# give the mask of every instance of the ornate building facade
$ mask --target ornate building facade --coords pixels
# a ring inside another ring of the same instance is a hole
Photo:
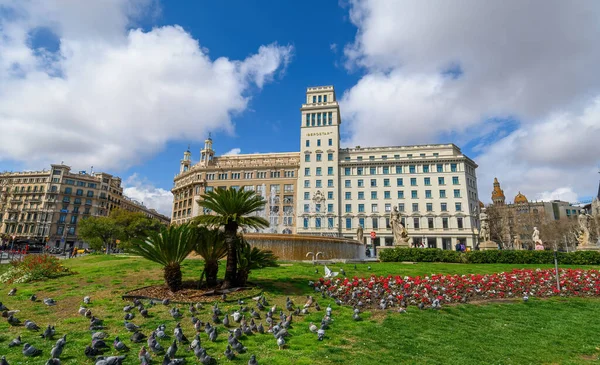
[[[52,164],[49,170],[20,172],[8,172],[0,173],[0,233],[21,240],[34,243],[42,243],[58,247],[71,247],[83,244],[77,235],[77,227],[80,220],[90,216],[107,216],[111,210],[119,207],[132,211],[140,211],[164,223],[169,224],[168,218],[124,196],[120,178],[103,172],[89,173],[82,171],[74,173],[69,166],[62,164]]]
[[[476,163],[465,155],[453,144],[439,144],[412,146],[368,147],[342,148],[340,142],[341,115],[333,85],[307,88],[306,98],[300,109],[300,152],[215,156],[210,137],[206,140],[198,163],[192,164],[190,150],[186,151],[180,163],[180,172],[175,177],[172,191],[174,196],[172,223],[183,223],[203,213],[197,203],[204,192],[219,187],[254,190],[266,197],[267,205],[263,214],[271,223],[270,231],[279,233],[294,232],[301,234],[354,237],[359,226],[365,230],[365,243],[375,246],[393,246],[393,237],[389,222],[392,206],[398,207],[413,244],[450,249],[460,242],[473,247],[476,241],[478,195],[477,190]]]

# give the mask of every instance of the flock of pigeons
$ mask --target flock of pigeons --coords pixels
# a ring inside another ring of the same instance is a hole
[[[190,304],[188,309],[191,321],[196,331],[191,341],[184,335],[180,322],[184,315],[176,305],[172,307],[168,298],[160,302],[149,300],[144,303],[137,298],[123,308],[124,316],[124,329],[131,333],[130,339],[132,343],[147,343],[139,349],[138,358],[141,365],[150,365],[155,357],[163,365],[179,365],[185,363],[185,359],[176,357],[180,348],[193,352],[201,364],[216,364],[216,359],[208,354],[202,346],[201,333],[204,332],[208,341],[215,342],[220,332],[228,333],[227,345],[223,355],[231,361],[238,354],[246,353],[248,349],[241,343],[240,338],[255,334],[272,334],[279,349],[284,349],[290,335],[288,331],[295,317],[308,314],[313,307],[317,312],[322,310],[312,296],[307,296],[307,302],[302,306],[296,306],[290,298],[286,299],[285,309],[287,314],[275,305],[270,306],[264,295],[252,298],[256,302],[255,307],[249,308],[242,300],[238,300],[239,308],[229,313],[223,313],[216,302],[210,309],[211,319],[205,323],[197,317],[204,308],[203,303]],[[119,356],[104,356],[111,347],[103,320],[95,317],[86,305],[91,303],[90,297],[86,296],[78,311],[79,315],[89,318],[89,329],[91,333],[91,343],[84,348],[85,356],[95,361],[95,365],[121,365],[130,349],[117,335],[112,342],[112,348],[118,352]],[[136,310],[143,319],[150,317],[149,310],[160,304],[168,308],[169,315],[176,321],[172,337],[167,335],[167,326],[163,323],[148,335],[144,334],[141,327],[131,322],[135,317]],[[22,323],[16,316],[20,310],[10,310],[0,302],[0,312],[11,326],[24,326],[27,330],[38,332],[42,329],[33,321],[27,320]],[[325,333],[332,321],[332,307],[327,306],[319,327],[311,322],[308,330],[314,333],[319,341],[325,340]],[[67,343],[67,334],[63,334],[56,342],[50,353],[50,358],[44,363],[48,365],[61,365],[60,357]],[[22,343],[20,335],[9,343],[9,347],[22,346],[22,354],[26,357],[42,356],[44,352],[28,343]],[[54,326],[48,325],[40,336],[46,340],[53,340],[56,334]],[[169,346],[165,349],[158,340],[173,339]],[[49,307],[57,303],[49,297],[42,302]],[[248,365],[258,365],[256,355],[251,355]],[[355,308],[353,316],[354,320],[360,320],[359,309]],[[0,357],[0,365],[9,365],[5,355]],[[9,296],[15,296],[17,289],[9,291]],[[37,297],[33,294],[29,300],[37,302]],[[260,314],[264,313],[264,326]],[[222,299],[226,301],[226,294],[222,294]],[[324,299],[326,293],[321,293]]]

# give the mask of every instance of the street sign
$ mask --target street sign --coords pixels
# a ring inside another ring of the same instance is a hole
[[[376,232],[372,231],[371,231],[370,235],[372,239],[376,238]]]

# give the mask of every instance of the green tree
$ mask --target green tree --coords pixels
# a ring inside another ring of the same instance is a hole
[[[203,276],[206,275],[207,284],[209,287],[213,287],[217,285],[217,281],[219,265],[219,261],[227,255],[227,248],[225,244],[224,233],[216,229],[211,229],[201,226],[197,228],[197,237],[194,250],[197,254],[203,257],[205,264],[200,281],[202,281]]]
[[[119,246],[127,250],[133,239],[145,237],[151,232],[159,232],[162,226],[162,225],[158,220],[149,218],[140,212],[132,212],[122,209],[116,209],[112,210],[109,216],[120,228],[120,233],[118,238],[120,241]]]
[[[182,288],[182,280],[181,263],[191,252],[197,239],[197,231],[191,226],[186,224],[178,226],[171,226],[163,229],[159,232],[152,232],[145,238],[140,238],[134,239],[131,246],[127,251],[141,256],[151,261],[161,264],[163,267],[165,283],[172,292],[176,292]]]
[[[238,251],[238,264],[237,281],[239,286],[245,286],[247,282],[251,270],[266,267],[278,267],[277,261],[278,257],[274,255],[272,251],[268,250],[263,250],[253,247],[243,239],[241,239]]]
[[[109,217],[88,217],[79,222],[78,227],[78,235],[85,240],[89,242],[91,247],[96,249],[109,248],[122,233],[122,228],[116,224],[114,220]]]
[[[246,228],[263,228],[268,227],[269,223],[264,218],[251,215],[264,208],[265,203],[264,199],[253,191],[244,191],[240,189],[217,189],[201,196],[200,206],[211,211],[214,214],[201,215],[196,218],[196,222],[207,226],[218,227],[224,227],[225,242],[227,249],[227,260],[225,276],[222,287],[223,290],[231,287],[236,284],[237,274],[237,247],[236,242],[238,242],[237,231],[239,227]]]

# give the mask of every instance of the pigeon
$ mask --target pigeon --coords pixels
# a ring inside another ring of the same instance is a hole
[[[529,297],[526,292],[523,297],[523,301],[526,302],[529,300]]]
[[[200,334],[196,334],[189,347],[190,350],[192,350],[197,346],[201,344]]]
[[[134,307],[130,305],[126,305],[123,309],[124,312],[130,312]]]
[[[48,325],[44,331],[40,336],[45,339],[52,339],[55,333],[55,330],[53,326]]]
[[[320,305],[316,302],[315,303],[315,310],[320,311],[321,309]]]
[[[218,303],[215,303],[215,304],[212,309],[213,313],[213,314],[220,315],[221,315],[221,312],[219,308],[218,307]]]
[[[258,365],[258,363],[256,359],[256,356],[255,355],[251,355],[251,356],[248,362],[248,365]]]
[[[217,316],[219,315],[213,314],[212,317],[212,321],[216,324],[222,323],[221,322],[221,321],[219,317]]]
[[[44,300],[43,298],[43,303],[48,306],[52,306],[56,305],[56,301],[54,299],[50,298],[45,298]]]
[[[30,298],[30,301],[35,302],[36,302],[37,298],[38,297],[34,294],[32,294]]]
[[[124,317],[124,320],[128,321],[134,319],[135,315],[132,313],[126,313]]]
[[[103,357],[99,357],[96,362],[95,365],[121,365],[123,361],[125,358],[125,356],[110,356],[105,358]]]
[[[331,305],[328,305],[327,309],[326,307],[326,314],[327,316],[331,316],[332,310],[332,309]]]
[[[56,343],[56,346],[59,346],[64,347],[66,344],[66,336],[68,335],[64,334],[63,337],[59,338]]]
[[[101,319],[97,318],[94,316],[93,315],[90,319],[90,329],[94,328],[98,328],[98,329],[102,328],[102,324],[103,322]]]
[[[90,304],[91,300],[92,299],[88,296],[86,296],[83,298],[83,302],[86,304]]]
[[[64,346],[60,346],[56,345],[51,349],[51,358],[55,359],[59,359],[61,355],[64,348]]]
[[[257,332],[261,334],[264,334],[264,328],[262,324],[263,323],[259,323],[259,325],[257,327]]]
[[[195,305],[196,309],[198,310],[202,310],[203,308],[203,304],[199,302],[198,301]]]
[[[315,269],[315,274],[318,274],[318,269]]]
[[[354,270],[357,270],[357,267],[355,263],[354,268]]]
[[[342,268],[340,268],[340,274],[343,274],[341,275],[346,276],[346,273],[344,269]]]
[[[97,349],[107,349],[110,347],[102,340],[98,339],[92,341],[92,348]]]
[[[166,306],[170,304],[170,300],[168,299],[164,299],[163,301],[162,299],[162,304]]]
[[[216,360],[215,359],[208,355],[207,355],[205,350],[203,350],[200,354],[199,359],[202,365],[209,365],[216,364]]]
[[[24,323],[24,326],[28,329],[34,331],[39,331],[40,329],[40,328],[37,324],[32,321],[28,320],[27,319]]]
[[[173,340],[172,344],[168,348],[165,356],[167,356],[171,359],[175,358],[176,353],[177,351],[177,347],[176,340]]]
[[[366,268],[370,271],[371,270],[371,266],[370,265]]]
[[[0,359],[0,365],[9,365],[9,363],[7,361],[5,356],[3,355]]]
[[[102,352],[98,349],[96,349],[90,346],[86,346],[84,353],[86,356],[87,357],[92,359],[101,354]]]
[[[183,359],[173,359],[169,358],[167,354],[165,354],[163,360],[162,364],[165,365],[181,365],[185,363],[185,360]]]
[[[156,331],[156,337],[161,338],[165,338],[166,336],[165,332],[166,326],[163,324],[159,326]]]
[[[338,275],[340,273],[336,272],[332,272],[325,264],[324,266],[324,271],[325,273],[324,278],[332,278]]]
[[[175,319],[178,319],[182,317],[182,315],[177,307],[173,307],[169,312],[171,316]]]
[[[325,334],[324,326],[321,326],[321,328],[317,330],[318,341],[323,341]]]
[[[36,348],[32,346],[28,343],[25,343],[22,351],[23,355],[29,357],[39,356],[42,352],[41,350]]]
[[[21,344],[21,337],[19,334],[19,336],[11,341],[8,346],[10,347],[14,347],[22,345]]]
[[[225,314],[224,318],[222,322],[225,327],[229,327],[230,325],[229,317],[228,314]]]
[[[78,312],[80,315],[84,316],[87,310],[85,307],[81,306],[80,307],[78,311]]]
[[[189,310],[190,314],[195,315],[197,312],[196,308],[191,304],[190,303]]]
[[[423,310],[425,306],[423,302],[421,302],[418,304],[418,308],[421,310]]]
[[[15,326],[19,325],[21,323],[19,319],[18,319],[12,315],[10,315],[9,317],[8,315],[7,321],[10,325]]]
[[[128,351],[129,349],[119,338],[119,336],[116,336],[113,342],[113,347],[118,351]]]
[[[354,312],[356,313],[353,313],[353,319],[356,321],[360,321],[361,319],[361,318],[358,313]]]
[[[234,350],[238,353],[241,354],[246,352],[247,350],[247,348],[243,346],[241,342],[237,341],[231,345],[233,349]]]
[[[61,364],[60,359],[56,358],[52,358],[46,361],[45,365],[59,365]]]
[[[227,345],[227,347],[224,353],[225,357],[229,360],[233,360],[235,357],[235,355],[231,349],[230,345]]]
[[[401,307],[398,309],[398,313],[406,313],[406,309],[403,307]]]
[[[441,308],[440,300],[436,298],[436,299],[433,300],[431,308],[435,310],[440,310]]]
[[[183,333],[180,327],[178,327],[177,326],[176,331],[174,334],[178,342],[181,343],[186,344],[184,343],[189,343],[189,341]]]
[[[136,331],[131,335],[130,340],[134,343],[138,343],[143,342],[143,341],[146,337],[144,334],[139,331]]]
[[[242,314],[239,311],[235,311],[232,315],[234,321],[238,323],[241,321]]]
[[[226,293],[223,293],[221,297],[222,301],[226,301],[227,300],[227,296]]]
[[[143,318],[147,318],[149,317],[147,309],[142,309],[141,311],[140,309],[140,314]]]
[[[9,291],[8,296],[14,296],[16,294],[17,290],[17,288],[13,288]]]
[[[139,330],[140,328],[140,327],[130,322],[125,321],[124,324],[125,328],[129,331],[131,332],[135,332]]]
[[[8,309],[1,301],[0,304],[0,311],[8,311]]]
[[[318,328],[317,327],[313,322],[310,322],[309,329],[311,332],[316,333]]]
[[[265,309],[264,305],[259,301],[257,304],[257,309],[261,311]]]
[[[209,340],[212,342],[216,342],[217,336],[217,331],[216,327],[213,327],[212,331],[209,334]]]
[[[151,360],[151,356],[149,352],[146,349],[143,345],[138,354],[138,358],[142,363],[143,364],[150,364]]]
[[[90,318],[92,317],[92,313],[90,309],[89,309],[84,313],[86,314],[84,314],[86,318]]]
[[[154,339],[150,344],[149,347],[151,351],[157,354],[160,354],[164,352],[164,348],[161,346],[159,342]]]
[[[109,336],[104,332],[99,331],[101,332],[94,332],[92,335],[92,340],[104,339]]]
[[[236,339],[241,337],[242,335],[242,330],[240,328],[236,328],[233,332],[233,335]]]
[[[279,337],[277,337],[277,344],[280,350],[285,346],[285,340],[283,336]]]

